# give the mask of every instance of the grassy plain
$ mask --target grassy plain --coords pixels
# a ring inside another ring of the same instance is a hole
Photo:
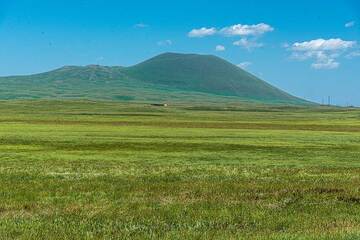
[[[143,104],[75,101],[3,101],[0,105],[0,239],[360,239],[360,110],[322,107],[303,108],[297,107],[273,107],[244,105],[216,106],[211,107],[180,105],[165,108],[153,107]]]

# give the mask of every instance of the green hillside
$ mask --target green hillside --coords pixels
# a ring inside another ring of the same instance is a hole
[[[308,102],[290,95],[276,88],[234,65],[224,60],[214,56],[186,54],[165,53],[134,66],[128,67],[111,67],[92,65],[83,67],[77,66],[69,66],[45,73],[25,76],[1,77],[0,82],[2,87],[0,91],[0,99],[83,99],[106,100],[147,101],[237,101],[242,100],[269,103],[304,104]]]

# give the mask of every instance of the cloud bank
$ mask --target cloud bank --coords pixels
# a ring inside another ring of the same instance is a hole
[[[350,49],[356,46],[356,41],[346,41],[339,38],[333,39],[324,39],[320,38],[314,40],[302,42],[296,42],[287,48],[292,52],[291,57],[296,60],[302,61],[310,59],[314,61],[311,65],[312,68],[317,69],[334,69],[338,68],[341,64],[336,60],[340,57]]]

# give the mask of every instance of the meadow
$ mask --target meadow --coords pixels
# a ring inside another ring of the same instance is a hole
[[[0,239],[275,239],[360,239],[360,110],[349,108],[317,107],[290,107],[238,104],[203,106],[177,103],[168,107],[155,107],[145,103],[127,103],[80,101],[29,101],[0,101]]]

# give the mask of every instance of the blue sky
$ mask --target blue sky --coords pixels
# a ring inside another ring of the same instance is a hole
[[[0,1],[0,76],[41,72],[67,65],[83,65],[92,64],[128,66],[164,52],[173,52],[214,54],[226,59],[235,64],[245,67],[249,71],[272,84],[297,96],[319,102],[331,95],[333,103],[341,105],[351,104],[360,106],[360,2],[356,0],[343,0],[321,1],[317,0],[287,1],[243,1],[239,0],[207,1],[203,0],[163,1],[64,0],[60,1],[22,0]]]

